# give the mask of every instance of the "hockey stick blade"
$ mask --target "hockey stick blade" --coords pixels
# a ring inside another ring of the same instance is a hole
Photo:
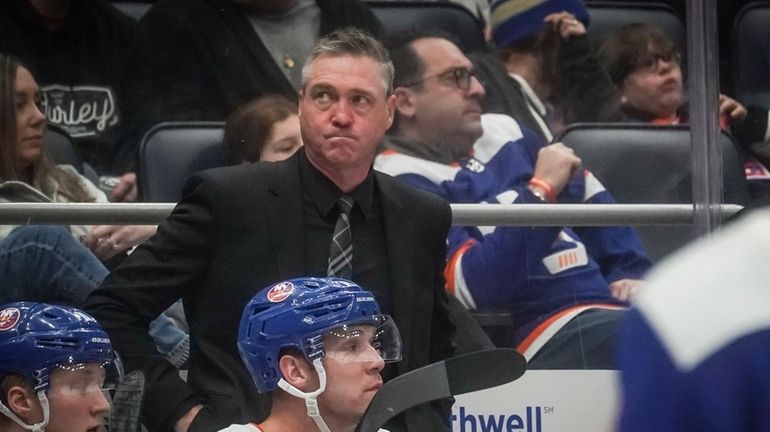
[[[355,432],[375,432],[390,419],[402,412],[421,404],[462,394],[502,385],[515,380],[524,374],[526,367],[526,359],[515,350],[506,348],[474,352],[428,365],[395,378],[386,383],[374,397]]]

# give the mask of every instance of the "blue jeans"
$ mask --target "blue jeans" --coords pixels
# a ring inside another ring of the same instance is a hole
[[[96,257],[64,228],[59,226],[25,225],[15,229],[6,237],[0,241],[0,305],[18,301],[32,301],[59,304],[81,308],[90,292],[97,288],[109,272]],[[161,314],[150,326],[150,333],[153,337],[160,353],[165,355],[188,343],[187,334],[174,325],[170,318]]]

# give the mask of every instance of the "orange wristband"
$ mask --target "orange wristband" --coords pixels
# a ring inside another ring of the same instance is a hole
[[[546,199],[551,202],[556,202],[556,198],[553,187],[551,185],[544,181],[535,177],[532,177],[529,182],[530,185],[538,188],[542,189],[545,194]]]

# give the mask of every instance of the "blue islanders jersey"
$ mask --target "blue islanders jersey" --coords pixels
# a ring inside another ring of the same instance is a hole
[[[446,272],[448,289],[470,308],[492,308],[509,307],[512,311],[515,331],[509,342],[515,347],[539,324],[563,309],[590,303],[621,304],[611,296],[608,284],[619,279],[640,279],[650,267],[650,262],[644,253],[634,231],[626,227],[462,227],[452,226],[448,237],[449,254]],[[416,187],[436,193],[452,203],[490,203],[506,205],[542,203],[528,188],[542,142],[535,134],[520,127],[510,116],[486,113],[482,118],[483,134],[474,145],[472,157],[457,164],[445,165],[400,152],[395,139],[375,158],[375,168],[403,180]],[[558,197],[559,203],[614,203],[613,198],[590,172],[584,171],[571,180]]]
[[[682,249],[656,268],[621,325],[618,342],[618,360],[622,378],[623,402],[619,430],[623,432],[649,431],[670,432],[700,431],[770,432],[770,292],[767,285],[768,275],[765,271],[770,253],[770,210],[761,210],[710,238]]]

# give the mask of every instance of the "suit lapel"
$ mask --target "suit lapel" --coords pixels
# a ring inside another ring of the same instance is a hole
[[[275,168],[279,171],[274,175],[270,177],[268,186],[269,198],[266,203],[266,216],[269,224],[270,240],[276,255],[276,260],[280,280],[301,276],[305,274],[305,246],[303,216],[303,202],[299,170],[299,161],[297,153],[286,161],[276,163]]]
[[[413,336],[414,319],[416,310],[414,300],[414,287],[415,249],[410,246],[408,239],[414,238],[413,228],[414,224],[405,223],[405,211],[404,204],[398,200],[399,195],[383,175],[376,172],[377,188],[382,209],[385,228],[385,237],[388,253],[389,279],[392,286],[392,293],[393,315],[399,329],[404,346],[411,352],[420,351]],[[408,358],[398,364],[399,373],[404,373],[411,369]]]

